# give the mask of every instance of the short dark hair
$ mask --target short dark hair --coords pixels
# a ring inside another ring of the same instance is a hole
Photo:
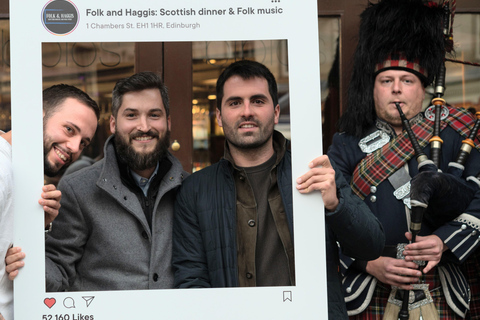
[[[229,65],[222,73],[219,77],[216,84],[216,90],[217,108],[221,111],[221,106],[224,93],[224,85],[227,80],[233,76],[238,76],[245,80],[255,78],[263,78],[267,80],[268,85],[270,94],[273,101],[274,108],[278,103],[278,93],[277,84],[275,78],[268,68],[264,65],[258,62],[250,60],[240,60]]]
[[[99,119],[100,115],[100,109],[96,102],[85,92],[73,86],[65,84],[57,84],[43,90],[43,110],[45,114],[44,119],[45,121],[50,117],[57,111],[59,106],[68,98],[72,98],[76,99],[80,102],[86,106],[91,108],[95,113],[97,120]]]
[[[129,77],[119,80],[116,84],[113,90],[112,95],[112,115],[116,118],[119,110],[122,103],[124,94],[131,92],[136,92],[141,91],[147,89],[158,89],[161,95],[167,118],[169,115],[169,102],[168,91],[162,80],[159,75],[153,72],[141,72],[133,75]]]

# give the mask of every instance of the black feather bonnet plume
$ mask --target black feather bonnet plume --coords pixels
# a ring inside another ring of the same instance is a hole
[[[373,91],[376,74],[387,69],[402,69],[415,73],[422,81],[425,87],[433,82],[435,76],[445,57],[445,42],[443,32],[443,10],[437,4],[420,0],[382,0],[376,4],[370,3],[366,9],[361,15],[361,20],[358,45],[355,53],[352,77],[348,91],[347,110],[342,116],[339,123],[339,131],[362,137],[374,123],[376,117],[374,106]]]

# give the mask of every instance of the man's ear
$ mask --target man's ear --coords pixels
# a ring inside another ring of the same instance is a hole
[[[216,115],[217,121],[219,126],[221,127],[223,126],[222,124],[221,113],[221,112],[217,107],[216,111]]]
[[[115,132],[115,119],[113,115],[111,115],[110,120],[110,130],[113,135]]]
[[[274,109],[274,123],[277,124],[278,124],[279,120],[280,112],[280,106],[281,105],[277,104]]]

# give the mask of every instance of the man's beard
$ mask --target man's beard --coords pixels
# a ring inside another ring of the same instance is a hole
[[[117,156],[121,162],[127,164],[131,169],[140,171],[156,167],[157,163],[163,159],[167,155],[170,142],[170,130],[167,130],[163,137],[159,137],[158,133],[151,130],[145,133],[141,132],[127,136],[130,141],[126,141],[123,137],[117,134],[114,135],[114,139],[115,143]],[[158,139],[154,150],[147,153],[141,153],[136,151],[130,142],[132,140],[137,136],[141,136],[144,135],[148,135]]]
[[[266,124],[261,123],[257,120],[253,118],[247,119],[243,118],[239,120],[232,126],[224,122],[223,128],[225,137],[228,142],[232,145],[239,149],[248,150],[253,150],[262,147],[269,142],[271,137],[273,136],[274,126],[274,122],[273,118],[269,120]],[[254,134],[241,136],[236,129],[244,121],[248,121],[255,122],[260,130],[258,134],[254,139],[250,139]]]
[[[71,163],[68,163],[58,169],[54,166],[52,166],[48,159],[47,154],[48,156],[48,151],[46,154],[44,151],[44,174],[49,177],[55,177],[55,176],[63,174],[68,167]]]
[[[50,163],[48,159],[48,155],[51,150],[54,150],[54,145],[51,141],[53,140],[44,132],[44,144],[43,148],[44,152],[44,174],[49,177],[54,177],[60,174],[63,174],[70,164],[72,163],[71,160],[72,155],[70,155],[70,161],[68,162],[60,168],[58,168]]]

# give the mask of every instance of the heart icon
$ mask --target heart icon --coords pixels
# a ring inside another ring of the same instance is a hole
[[[44,300],[44,304],[49,308],[50,308],[56,303],[56,299],[54,298],[45,298]]]

